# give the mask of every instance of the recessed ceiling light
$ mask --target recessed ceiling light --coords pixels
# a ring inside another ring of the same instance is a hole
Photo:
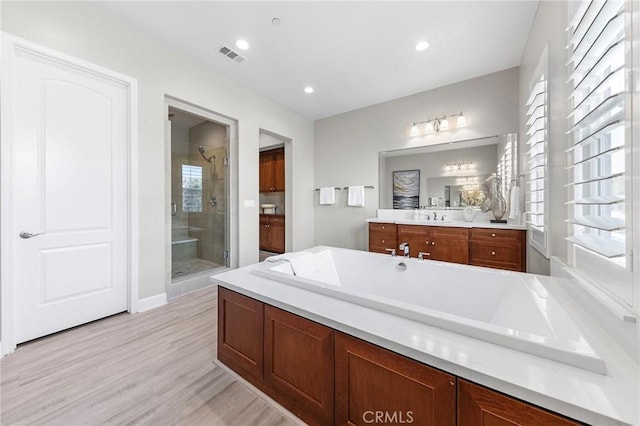
[[[242,39],[240,39],[236,41],[236,45],[239,49],[243,50],[247,50],[249,47],[249,45],[247,41]]]
[[[271,22],[272,22],[273,25],[277,26],[281,24],[281,22],[280,18],[276,17],[274,17]]]
[[[421,51],[425,50],[429,47],[429,43],[426,41],[421,41],[417,43],[415,47],[416,51]]]
[[[304,92],[308,94],[312,93],[314,92],[314,88],[310,86],[306,86],[304,89]]]

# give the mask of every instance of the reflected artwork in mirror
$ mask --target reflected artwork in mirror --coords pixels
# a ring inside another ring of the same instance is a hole
[[[405,210],[418,208],[419,204],[420,184],[420,170],[406,170],[402,171],[393,171],[393,209],[403,209]]]

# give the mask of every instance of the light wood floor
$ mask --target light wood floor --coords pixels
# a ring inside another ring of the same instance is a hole
[[[14,354],[4,357],[0,362],[0,420],[2,425],[51,425],[76,426],[108,424],[123,425],[294,425],[264,400],[213,362],[216,355],[217,313],[217,292],[215,287],[196,292],[173,300],[166,306],[140,314],[121,314],[21,345]]]

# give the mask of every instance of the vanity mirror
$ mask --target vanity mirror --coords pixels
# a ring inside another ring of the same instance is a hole
[[[442,144],[379,152],[379,200],[381,209],[393,209],[393,172],[401,170],[420,170],[419,205],[440,208],[462,209],[466,206],[479,207],[485,199],[481,186],[492,173],[496,173],[501,177],[502,183],[501,189],[503,196],[507,197],[513,180],[517,178],[517,132],[508,134]]]

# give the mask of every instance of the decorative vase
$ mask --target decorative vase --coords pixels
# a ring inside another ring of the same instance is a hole
[[[502,219],[506,212],[506,202],[502,194],[498,193],[492,208],[493,215],[496,221],[500,221]]]
[[[464,217],[465,222],[471,222],[473,219],[475,215],[475,210],[470,206],[466,206],[462,211],[463,219]]]

